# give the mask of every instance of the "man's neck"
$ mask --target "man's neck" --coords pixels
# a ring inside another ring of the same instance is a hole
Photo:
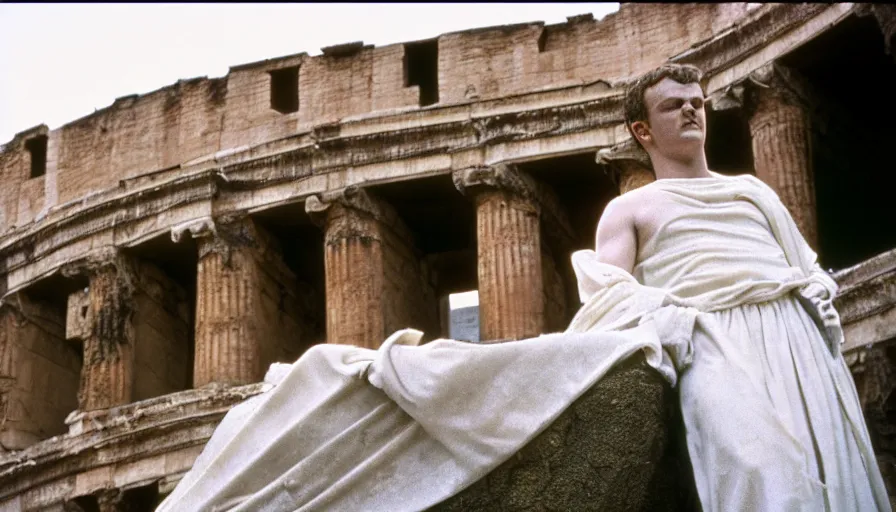
[[[653,165],[657,179],[703,178],[712,176],[709,171],[704,153],[693,159],[686,161],[664,158],[661,155],[656,158],[651,154],[651,160],[655,163]]]

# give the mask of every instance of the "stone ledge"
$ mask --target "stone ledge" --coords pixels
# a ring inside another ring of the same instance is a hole
[[[896,337],[896,249],[883,253],[853,266],[835,273],[833,277],[840,287],[834,303],[840,315],[846,340],[842,348],[843,353],[858,351],[871,345]],[[857,354],[850,354],[848,360],[851,364],[856,361]]]
[[[89,492],[110,486],[108,478],[114,477],[116,486],[122,488],[145,481],[147,475],[131,474],[126,470],[129,466],[154,457],[205,444],[222,418],[232,406],[265,390],[264,382],[237,387],[211,386],[171,394],[100,411],[74,412],[68,418],[70,433],[51,438],[19,451],[0,454],[0,510],[5,501],[19,497],[25,510],[38,510],[51,504],[42,500],[49,499],[41,490],[47,488],[68,489],[54,497],[54,503],[74,498],[79,491]],[[92,484],[96,489],[74,484],[83,476],[101,473],[109,476]],[[160,478],[166,476],[167,467],[157,468]]]

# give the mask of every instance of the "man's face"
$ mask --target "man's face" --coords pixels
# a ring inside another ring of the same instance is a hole
[[[648,121],[652,145],[659,151],[670,156],[687,158],[692,156],[697,151],[703,151],[706,124],[703,93],[698,83],[682,84],[669,78],[665,78],[645,91],[644,98],[648,113]]]

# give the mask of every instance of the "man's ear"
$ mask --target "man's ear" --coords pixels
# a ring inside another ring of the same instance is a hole
[[[649,141],[651,137],[649,127],[646,122],[642,121],[636,121],[631,124],[631,130],[639,142],[643,144],[645,141]]]

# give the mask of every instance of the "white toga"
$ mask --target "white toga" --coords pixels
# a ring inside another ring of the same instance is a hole
[[[792,226],[792,219],[775,200],[769,206],[778,213],[767,218],[760,208],[763,202],[751,200],[750,188],[766,189],[764,184],[752,177],[728,178],[717,175],[711,178],[661,180],[650,184],[669,200],[668,219],[639,250],[633,276],[643,285],[668,290],[677,305],[699,309],[693,334],[691,363],[679,373],[679,387],[688,445],[703,510],[811,511],[889,509],[887,495],[873,453],[852,379],[838,348],[842,337],[835,311],[828,305],[829,327],[815,321],[794,292],[806,283],[798,254],[814,265],[814,255]],[[796,250],[790,261],[774,232],[788,231]]]
[[[674,385],[678,381],[689,449],[704,510],[805,511],[890,510],[886,491],[872,452],[855,389],[839,350],[843,334],[832,301],[837,285],[822,270],[777,196],[755,177],[712,177],[650,183],[671,197],[678,210],[641,249],[633,275],[597,261],[595,251],[577,251],[572,258],[583,305],[565,332],[490,346],[440,339],[418,347],[421,333],[407,328],[394,334],[377,350],[338,345],[316,345],[292,365],[274,365],[266,378],[272,388],[229,411],[192,468],[158,511],[423,510],[461,491],[518,451],[618,362],[643,349],[647,361]]]

